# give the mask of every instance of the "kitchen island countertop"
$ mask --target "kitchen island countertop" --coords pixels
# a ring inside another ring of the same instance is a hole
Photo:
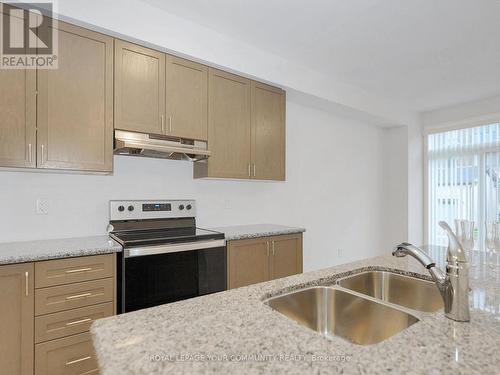
[[[432,313],[414,313],[421,321],[396,335],[377,344],[364,346],[353,344],[339,337],[326,338],[272,310],[262,302],[267,297],[313,285],[331,285],[340,277],[370,269],[392,269],[404,274],[419,275],[428,279],[428,272],[412,258],[397,258],[387,255],[346,264],[206,296],[200,297],[98,320],[90,327],[102,375],[123,374],[310,374],[328,373],[363,374],[393,373],[398,374],[497,374],[500,367],[500,273],[495,273],[487,266],[471,267],[471,323],[458,323],[446,318],[442,310]]]

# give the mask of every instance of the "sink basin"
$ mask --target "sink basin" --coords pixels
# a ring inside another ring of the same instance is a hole
[[[344,278],[338,281],[338,285],[344,288],[382,300],[412,309],[425,312],[433,312],[443,308],[443,303],[442,298],[436,285],[432,282],[389,272],[379,271],[369,271]]]
[[[365,345],[374,344],[385,340],[419,321],[416,317],[403,311],[391,307],[341,290],[328,287],[312,287],[268,299],[265,303],[275,310],[300,324],[320,333],[324,336],[339,336],[356,344]]]

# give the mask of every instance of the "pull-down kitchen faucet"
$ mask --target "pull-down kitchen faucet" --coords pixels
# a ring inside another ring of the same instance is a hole
[[[438,224],[444,229],[448,236],[449,242],[447,253],[446,275],[442,270],[437,267],[435,263],[427,254],[417,247],[409,243],[402,243],[394,248],[392,255],[399,257],[403,257],[409,255],[418,260],[430,273],[440,292],[444,302],[445,316],[453,320],[461,322],[466,322],[470,321],[469,299],[469,267],[463,247],[447,223],[442,221]]]

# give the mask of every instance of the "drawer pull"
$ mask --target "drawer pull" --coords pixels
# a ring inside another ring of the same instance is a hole
[[[84,319],[83,319],[71,322],[66,323],[66,326],[71,326],[84,323],[91,321],[93,320],[90,318],[86,318]]]
[[[29,294],[29,273],[27,272],[25,272],[25,295],[28,296]]]
[[[71,361],[66,362],[65,365],[67,366],[82,362],[88,360],[92,358],[91,356],[88,356],[81,358]]]
[[[67,295],[66,300],[70,300],[80,298],[88,297],[92,295],[92,293],[86,292],[88,293],[77,294],[79,295],[68,296]]]
[[[64,271],[68,274],[83,272],[90,271],[93,269],[90,267],[86,268],[84,268],[69,270]]]

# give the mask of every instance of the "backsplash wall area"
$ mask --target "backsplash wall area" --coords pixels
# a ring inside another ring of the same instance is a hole
[[[375,255],[377,249],[387,253],[384,231],[390,231],[390,226],[381,222],[384,212],[386,176],[390,171],[384,170],[386,158],[395,156],[383,151],[387,130],[353,121],[288,100],[287,105],[287,180],[283,182],[220,180],[193,180],[191,164],[187,162],[115,156],[114,174],[109,176],[52,173],[0,172],[0,242],[63,237],[73,237],[104,234],[108,219],[108,201],[112,199],[197,199],[198,226],[205,227],[258,223],[272,223],[305,227],[307,231],[304,238],[304,271],[311,270]],[[44,199],[48,205],[47,215],[36,214],[36,199]]]

